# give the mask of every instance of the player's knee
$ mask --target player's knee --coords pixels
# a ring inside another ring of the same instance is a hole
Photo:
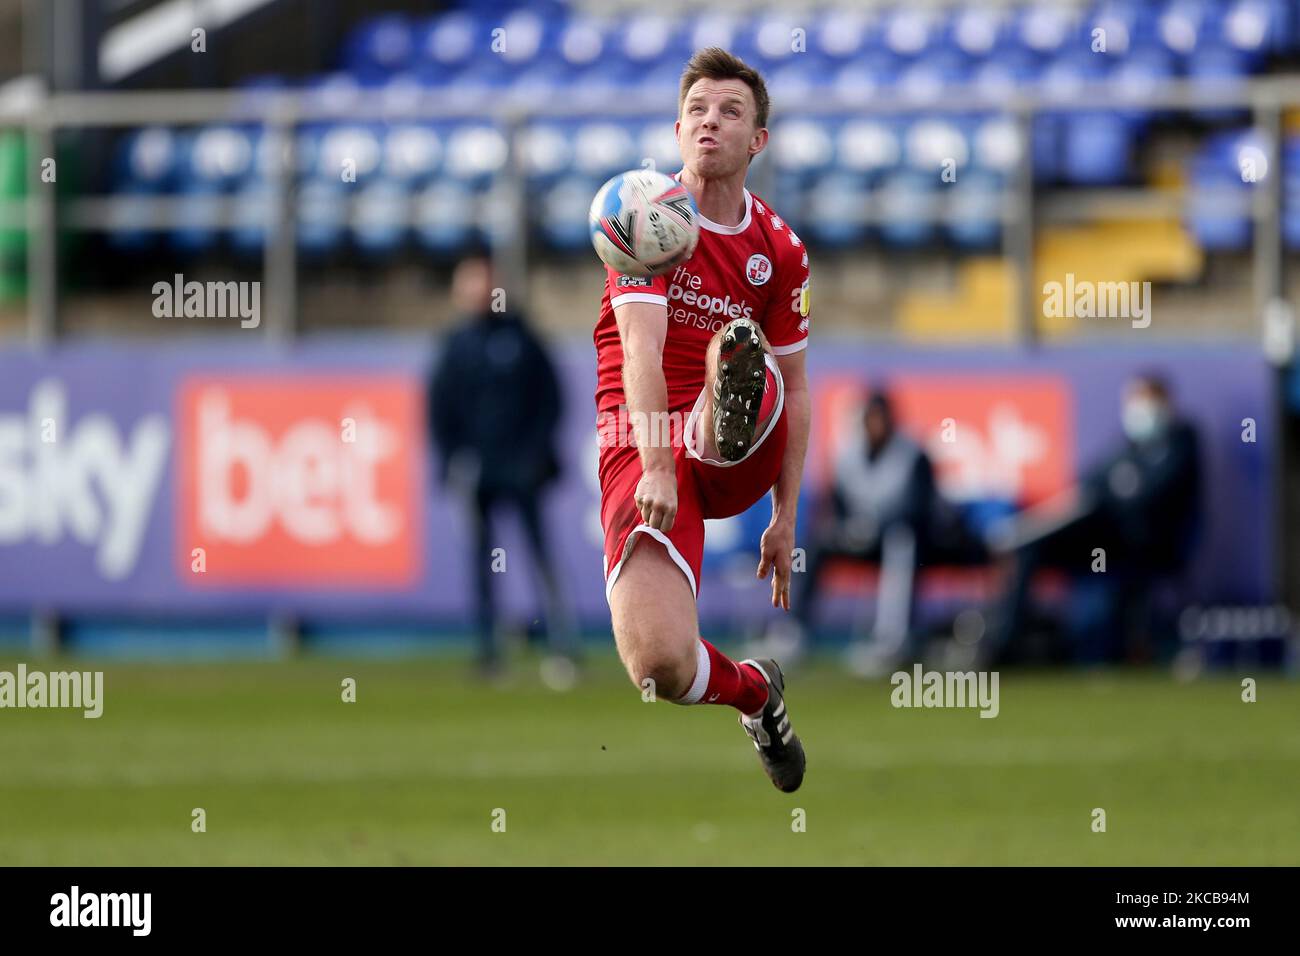
[[[634,661],[631,670],[634,682],[642,689],[652,688],[657,697],[672,700],[685,694],[694,678],[695,655],[687,661],[682,656],[655,650]]]

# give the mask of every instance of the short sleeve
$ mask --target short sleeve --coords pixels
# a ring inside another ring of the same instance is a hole
[[[641,277],[622,274],[606,265],[606,284],[610,299],[611,309],[622,305],[640,302],[645,303],[667,305],[668,276],[664,275],[653,277]]]
[[[785,260],[773,280],[775,284],[761,324],[775,355],[794,353],[806,347],[810,328],[809,265],[806,249],[800,243]],[[797,239],[790,231],[788,235]]]

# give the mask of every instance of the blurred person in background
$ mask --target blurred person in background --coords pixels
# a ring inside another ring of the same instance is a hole
[[[811,641],[816,605],[828,559],[880,562],[879,592],[871,641],[850,647],[849,661],[855,671],[867,674],[890,668],[908,651],[918,565],[932,544],[931,528],[938,501],[932,463],[922,446],[898,430],[889,395],[879,390],[868,397],[862,419],[862,432],[851,435],[834,463],[832,482],[814,520],[805,573],[799,576],[793,608],[795,620],[789,625],[775,627],[768,638],[777,644],[787,644],[786,654],[806,652]]]
[[[472,530],[471,553],[476,598],[479,672],[485,679],[499,676],[504,668],[498,638],[494,588],[493,551],[498,545],[493,520],[503,508],[514,509],[523,525],[535,576],[545,603],[547,637],[550,654],[541,667],[544,681],[556,689],[568,689],[576,678],[577,642],[567,605],[549,552],[541,506],[542,491],[561,474],[555,441],[562,410],[559,382],[547,351],[522,314],[506,307],[504,290],[496,283],[489,251],[475,248],[454,268],[451,295],[460,323],[449,333],[429,384],[429,420],[434,444],[440,452],[442,482],[464,502]]]
[[[1176,414],[1168,386],[1158,374],[1144,373],[1127,382],[1123,390],[1121,420],[1125,442],[1080,482],[1059,495],[1007,521],[992,533],[991,548],[1010,559],[1010,578],[987,645],[980,654],[988,664],[1005,655],[1026,629],[1031,578],[1040,567],[1057,567],[1072,574],[1077,613],[1070,614],[1069,634],[1080,662],[1117,661],[1140,654],[1139,644],[1150,636],[1150,601],[1155,587],[1184,573],[1200,523],[1201,468],[1196,427]]]

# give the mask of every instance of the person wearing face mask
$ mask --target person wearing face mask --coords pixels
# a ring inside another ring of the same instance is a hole
[[[1011,564],[1010,580],[983,654],[988,659],[1004,655],[1025,629],[1030,584],[1034,571],[1050,565],[1071,572],[1082,611],[1071,616],[1070,629],[1078,656],[1085,661],[1118,660],[1135,649],[1132,632],[1139,625],[1153,585],[1184,570],[1199,523],[1201,483],[1198,436],[1193,425],[1176,415],[1167,384],[1157,375],[1148,372],[1132,379],[1124,388],[1121,409],[1124,444],[1073,487],[1056,498],[1015,518],[996,532],[990,549],[1007,556]]]

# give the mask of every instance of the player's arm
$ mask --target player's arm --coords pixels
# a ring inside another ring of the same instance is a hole
[[[762,541],[758,578],[765,578],[770,564],[773,570],[772,606],[789,610],[791,556],[794,546],[799,494],[809,438],[811,411],[806,369],[806,349],[789,354],[775,356],[784,382],[787,425],[787,439],[781,469],[772,493],[772,518]]]
[[[656,425],[666,421],[668,398],[662,360],[667,331],[667,310],[665,304],[645,302],[629,302],[615,307],[614,312],[623,351],[623,380],[625,399],[638,447],[643,472],[635,494],[636,504],[644,521],[653,528],[667,531],[672,528],[677,510],[675,461],[671,444],[653,440],[660,430]]]
[[[806,368],[806,349],[810,323],[808,258],[802,251],[797,261],[791,255],[783,264],[777,289],[763,323],[784,382],[787,437],[781,469],[772,493],[772,518],[761,540],[757,575],[761,580],[772,570],[772,605],[789,611],[792,555],[794,547],[798,500],[809,438],[811,411]]]

